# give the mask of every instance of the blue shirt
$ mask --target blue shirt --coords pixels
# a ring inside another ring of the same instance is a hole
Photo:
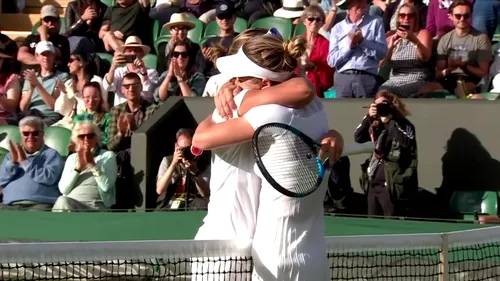
[[[62,80],[60,81],[65,82],[69,79],[68,73],[64,73],[59,71],[57,71],[48,76],[43,77],[37,72],[37,78],[47,92],[52,96],[55,89],[56,83],[56,79]],[[54,118],[58,118],[59,114],[54,111],[44,102],[37,89],[34,89],[31,99],[31,103],[30,104],[29,109],[36,109],[43,113],[45,117]],[[25,80],[23,86],[23,92],[29,91],[30,87],[29,81]]]
[[[58,184],[60,178],[64,167],[64,162],[57,151],[44,145],[38,152],[27,156],[26,160],[19,164],[15,164],[11,162],[11,154],[8,153],[0,167],[0,185],[3,189],[3,204],[10,204],[20,201],[29,201],[47,204],[54,204],[56,200],[60,195]]]
[[[340,72],[351,69],[356,70],[362,70],[376,75],[378,73],[379,63],[386,55],[387,51],[387,46],[384,26],[380,18],[365,14],[361,21],[356,24],[351,22],[348,17],[334,26],[331,31],[329,53],[327,61],[330,66],[335,68]],[[350,48],[351,40],[347,34],[356,29],[360,29],[363,35],[363,39],[359,45],[352,49]]]

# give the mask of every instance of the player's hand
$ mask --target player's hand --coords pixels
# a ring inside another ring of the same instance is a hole
[[[232,82],[226,82],[221,88],[218,93],[214,98],[215,106],[219,115],[223,118],[227,120],[233,117],[233,111],[237,109],[237,105],[234,101],[234,97],[242,91],[241,87],[237,86]]]
[[[329,167],[331,167],[339,160],[342,155],[344,147],[344,140],[341,134],[335,130],[330,130],[326,135],[325,134],[320,142],[321,146],[319,153],[319,157],[323,163],[328,157]]]

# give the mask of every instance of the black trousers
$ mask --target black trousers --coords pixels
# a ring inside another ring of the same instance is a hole
[[[368,211],[368,215],[373,216],[375,215],[380,216],[382,215],[387,217],[395,215],[395,207],[390,195],[389,188],[385,186],[372,186],[370,185],[368,189],[367,198]]]

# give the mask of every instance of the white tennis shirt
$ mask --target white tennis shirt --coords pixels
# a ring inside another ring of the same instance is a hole
[[[259,199],[259,206],[257,220],[252,249],[254,268],[252,280],[307,281],[327,281],[327,269],[326,246],[324,235],[323,201],[326,193],[325,184],[312,194],[303,198],[292,198],[284,196],[262,179],[262,186]],[[303,109],[294,109],[276,105],[266,105],[253,108],[244,116],[254,129],[266,124],[273,122],[288,124],[298,129],[313,139],[318,140],[329,130],[328,120],[321,101],[317,98]],[[255,166],[256,173],[260,176],[260,170]]]
[[[230,239],[249,239],[253,238],[256,223],[258,203],[261,186],[260,178],[254,172],[253,167],[254,163],[251,142],[224,147],[212,150],[212,160],[211,165],[210,188],[211,193],[208,208],[208,212],[204,220],[204,224],[200,228],[195,238],[197,240]],[[239,107],[247,91],[245,90],[235,97],[235,103]],[[215,110],[212,116],[214,122],[218,123],[225,122]]]

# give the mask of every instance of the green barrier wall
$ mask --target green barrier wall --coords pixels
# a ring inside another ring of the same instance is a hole
[[[132,240],[174,240],[193,239],[205,215],[203,211],[179,212],[163,212],[147,213],[143,212],[131,213],[62,213],[7,211],[1,211],[0,216],[2,226],[0,230],[0,242],[23,241],[121,241]],[[470,229],[484,227],[483,225],[472,224],[447,223],[357,218],[334,217],[325,217],[326,228],[325,236],[352,235],[372,235],[422,233],[437,233]]]
[[[443,212],[448,207],[449,191],[455,189],[467,189],[498,190],[500,186],[500,163],[497,159],[500,155],[500,148],[498,144],[500,112],[499,102],[482,100],[412,99],[405,101],[413,115],[409,118],[416,126],[419,162],[419,184],[430,196],[436,193],[436,189],[440,188],[442,195],[437,203],[433,203],[424,197],[418,205],[424,207],[430,217],[441,217]],[[139,180],[140,191],[147,198],[138,203],[139,209],[154,208],[156,199],[155,188],[155,178],[162,156],[172,153],[176,130],[183,127],[195,128],[196,124],[214,110],[213,100],[209,98],[189,98],[184,100],[178,97],[172,97],[165,102],[156,114],[133,135],[132,162]],[[361,99],[328,99],[323,101],[329,120],[330,126],[340,131],[344,136],[346,143],[352,143],[354,131],[367,111],[363,106],[367,106],[372,101]],[[351,181],[356,191],[360,192],[359,185],[360,165],[368,156],[363,155],[351,157]],[[430,205],[435,205],[438,209],[433,209]]]

